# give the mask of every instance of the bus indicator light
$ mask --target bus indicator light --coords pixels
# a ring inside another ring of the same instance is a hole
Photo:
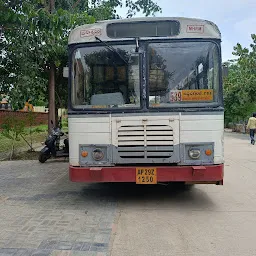
[[[206,151],[205,149],[205,154],[208,156],[212,155],[212,150],[211,149],[207,149]]]
[[[86,151],[82,151],[81,154],[82,157],[87,157],[88,156],[88,152]]]

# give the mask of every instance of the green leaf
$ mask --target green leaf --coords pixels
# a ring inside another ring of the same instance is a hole
[[[93,23],[98,20],[111,19],[118,16],[116,12],[117,8],[127,4],[129,16],[133,16],[137,12],[142,12],[146,15],[151,15],[161,10],[156,1],[150,0],[100,0],[92,1],[90,5],[88,0],[81,1],[73,0],[55,0],[56,11],[50,15],[47,0],[32,0],[22,1],[18,0],[6,1],[0,0],[0,22],[3,27],[9,27],[3,32],[6,40],[0,43],[1,48],[5,53],[1,59],[0,74],[0,91],[10,96],[10,101],[13,109],[17,110],[23,108],[27,97],[33,97],[34,101],[48,102],[48,95],[47,91],[49,74],[49,63],[55,63],[56,69],[56,91],[62,100],[56,104],[63,104],[65,108],[67,101],[67,80],[62,78],[62,69],[68,61],[67,48],[68,35],[70,30],[79,25]]]

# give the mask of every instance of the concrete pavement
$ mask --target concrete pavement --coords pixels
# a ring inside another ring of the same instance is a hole
[[[224,186],[206,185],[197,185],[190,191],[181,191],[169,186],[139,186],[128,184],[81,184],[69,182],[67,173],[68,163],[60,160],[51,160],[43,164],[33,161],[0,162],[0,256],[101,256],[159,256],[184,256],[228,256],[251,256],[256,255],[256,156],[256,145],[251,147],[247,136],[228,133],[225,136],[225,146],[226,162]]]
[[[132,197],[124,198],[120,201],[120,212],[116,234],[113,240],[112,252],[111,256],[152,256],[169,256],[174,255],[185,256],[228,256],[226,255],[235,256],[249,256],[256,255],[256,174],[256,147],[249,144],[248,136],[233,134],[225,134],[225,148],[226,162],[224,186],[206,185],[198,185],[191,191],[178,192],[167,187],[159,188],[145,192],[143,188],[137,190],[136,196]]]

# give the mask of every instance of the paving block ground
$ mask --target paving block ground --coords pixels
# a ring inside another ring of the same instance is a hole
[[[14,162],[0,162],[0,256],[104,256],[109,255],[109,248],[110,240],[115,219],[117,215],[117,203],[115,197],[105,193],[108,185],[98,185],[70,182],[68,178],[68,162],[58,161],[51,161],[41,164],[37,161],[16,161]]]

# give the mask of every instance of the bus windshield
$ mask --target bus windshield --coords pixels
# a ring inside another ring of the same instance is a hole
[[[148,63],[149,77],[148,81],[149,93],[149,107],[170,107],[179,104],[179,105],[191,103],[211,103],[218,102],[219,80],[219,64],[220,58],[217,45],[211,42],[169,42],[163,43],[150,43],[148,47]]]
[[[165,42],[156,42],[148,43],[146,49],[147,58],[142,58],[143,63],[147,65],[148,70],[146,80],[148,96],[148,104],[149,108],[162,108],[194,106],[207,106],[211,103],[219,103],[220,72],[220,56],[217,44],[205,41],[178,41],[172,42],[169,40]],[[73,107],[79,109],[96,109],[141,108],[141,95],[142,85],[140,81],[141,67],[139,60],[139,54],[135,55],[131,53],[134,51],[134,45],[113,45],[109,46],[105,45],[95,46],[80,47],[75,50],[72,56],[72,93],[71,98]]]
[[[109,47],[103,46],[97,46],[78,48],[74,51],[72,58],[72,104],[74,108],[140,108],[140,81],[139,60],[139,56],[131,56],[131,52],[135,45],[116,45]]]

